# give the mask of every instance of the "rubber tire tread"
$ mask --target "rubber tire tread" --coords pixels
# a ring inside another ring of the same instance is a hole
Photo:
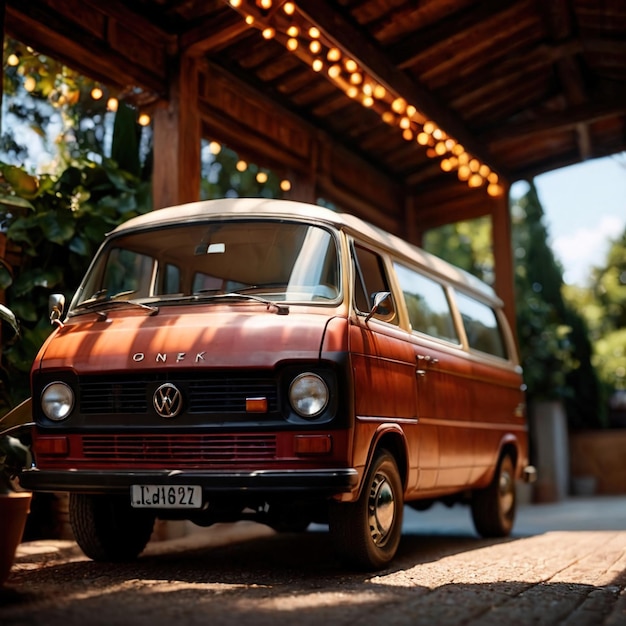
[[[330,502],[329,519],[330,532],[336,553],[345,564],[361,570],[378,570],[387,566],[395,556],[402,535],[403,499],[403,488],[396,462],[392,454],[382,448],[376,455],[369,469],[358,501],[351,503]],[[368,497],[373,478],[380,469],[385,467],[389,479],[392,484],[396,505],[393,527],[387,544],[382,549],[373,544],[368,525]]]
[[[76,541],[85,554],[94,561],[111,562],[133,561],[143,551],[151,536],[154,525],[155,516],[153,512],[131,508],[127,497],[111,495],[79,494],[71,493],[69,506],[70,522]]]
[[[512,530],[515,517],[516,505],[515,490],[513,490],[513,506],[506,516],[500,509],[499,483],[504,466],[510,471],[511,477],[514,481],[515,468],[513,460],[509,454],[504,454],[499,461],[491,483],[486,488],[475,491],[472,496],[471,509],[472,517],[475,529],[483,538],[500,538],[509,536]]]

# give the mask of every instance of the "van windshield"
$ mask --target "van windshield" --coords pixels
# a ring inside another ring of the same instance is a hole
[[[113,237],[100,252],[74,299],[70,310],[85,309],[105,302],[194,303],[229,294],[229,301],[233,301],[233,294],[271,301],[298,303],[335,303],[341,296],[337,245],[334,235],[328,230],[318,226],[281,220],[239,221],[186,224],[171,227],[141,231]]]

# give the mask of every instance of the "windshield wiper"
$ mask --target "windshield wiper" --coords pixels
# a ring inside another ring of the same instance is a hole
[[[220,300],[224,299],[228,300],[232,300],[236,299],[256,301],[265,305],[267,310],[273,307],[278,315],[289,315],[289,307],[285,305],[281,305],[274,301],[263,298],[259,296],[245,293],[235,292],[230,292],[228,293],[220,294],[208,293],[191,296],[191,299],[198,300],[202,299],[213,300]]]
[[[120,299],[109,299],[101,300],[92,298],[76,306],[70,315],[78,315],[94,311],[106,319],[106,314],[102,309],[114,308],[119,305],[137,307],[149,311],[150,315],[156,315],[159,311],[158,307],[147,305],[136,301]]]

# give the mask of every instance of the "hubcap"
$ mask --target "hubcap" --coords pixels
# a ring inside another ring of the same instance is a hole
[[[501,473],[499,483],[499,491],[501,510],[504,515],[508,514],[512,509],[514,505],[514,482],[511,473],[505,470]]]
[[[383,545],[386,541],[393,524],[395,516],[395,500],[393,490],[387,478],[384,474],[378,473],[375,476],[371,486],[368,502],[368,519],[371,536],[375,544],[379,546]]]

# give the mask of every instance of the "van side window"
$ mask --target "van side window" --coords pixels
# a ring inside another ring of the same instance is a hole
[[[355,286],[354,284],[355,303],[357,310],[362,313],[370,313],[374,300],[374,295],[378,292],[391,291],[385,273],[382,258],[377,254],[358,245],[354,245],[353,252],[355,269],[354,274]],[[398,323],[393,302],[393,296],[387,300],[388,305],[384,310],[380,310],[374,317],[394,324]]]
[[[470,347],[479,351],[503,358],[507,358],[507,354],[495,311],[489,306],[462,293],[456,292],[457,304],[462,317]]]
[[[394,266],[405,300],[412,330],[424,333],[437,338],[460,343],[454,324],[448,300],[443,287],[435,281],[411,269],[396,263]]]

